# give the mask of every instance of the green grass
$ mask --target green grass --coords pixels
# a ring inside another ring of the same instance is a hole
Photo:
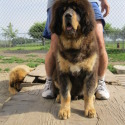
[[[108,69],[113,73],[116,74],[117,72],[115,68],[114,69],[113,65],[109,64],[111,65],[108,65]]]
[[[40,45],[32,45],[26,46],[28,45],[22,46],[10,47],[4,48],[0,48],[0,51],[4,51],[8,50],[12,51],[21,50],[44,50],[48,51],[50,47],[50,43],[48,43],[44,46]]]
[[[29,62],[27,65],[32,68],[34,68],[41,64],[41,63],[45,63],[45,59],[42,59],[38,58],[34,60],[33,59],[29,59],[28,63]],[[30,62],[30,60],[31,60],[31,61]]]
[[[11,70],[9,68],[5,68],[4,71],[9,72]]]
[[[5,58],[7,57],[3,58],[2,58],[0,63],[5,63],[3,64],[12,63],[20,63],[18,64],[28,62],[40,63],[38,64],[42,63],[45,63],[45,59],[38,58],[34,59],[35,58],[29,58],[25,60],[25,59],[18,58],[16,57]]]
[[[1,67],[0,69],[0,73],[2,71]]]
[[[9,58],[3,58],[1,62],[2,63],[24,63],[26,61],[20,58],[15,57],[11,57]]]
[[[4,58],[4,56],[0,55],[0,60]]]
[[[26,65],[32,68],[34,68],[38,66],[40,64],[38,63],[31,62]]]
[[[125,62],[125,51],[116,49],[107,49],[109,60],[111,62],[119,62],[117,61],[121,62]]]
[[[31,54],[29,54],[25,56],[29,57],[37,57],[37,55]]]
[[[107,43],[106,44],[106,48],[108,53],[109,61],[110,62],[125,62],[125,49],[124,51],[121,49],[117,49],[117,44]],[[10,59],[6,59],[6,57],[4,60],[4,56],[0,55],[0,62],[3,63],[23,63],[27,62],[31,63],[29,62],[38,63],[45,63],[45,60],[43,59],[39,59],[37,55],[33,54],[30,54],[26,56],[30,58],[28,59],[22,59],[15,57],[11,57]],[[22,50],[22,51],[25,50],[44,50],[48,51],[50,47],[50,41],[46,41],[46,45],[45,46],[39,45],[35,45],[31,44],[20,46],[20,45],[16,47],[8,48],[10,47],[6,48],[0,48],[0,51],[5,50],[15,51]],[[120,43],[120,48],[122,48],[122,45],[124,44]]]
[[[109,43],[106,43],[106,47],[107,49],[117,49],[117,43],[115,43],[113,42],[113,43],[111,43],[109,42]],[[119,45],[120,45],[120,49],[122,49],[123,48],[123,42],[119,42]],[[124,48],[125,48],[125,44],[124,44]],[[125,42],[124,43],[125,43]]]
[[[33,62],[41,63],[45,63],[45,59],[42,59],[38,58]]]

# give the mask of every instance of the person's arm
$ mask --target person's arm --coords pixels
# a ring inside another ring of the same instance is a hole
[[[110,8],[109,4],[108,4],[107,0],[100,0],[101,4],[101,12],[104,12],[105,9],[105,12],[103,16],[105,17],[109,14]]]

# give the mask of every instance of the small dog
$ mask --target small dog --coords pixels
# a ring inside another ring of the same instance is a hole
[[[11,71],[9,75],[9,90],[11,94],[15,94],[21,90],[21,86],[20,86],[24,79],[27,74],[33,70],[35,69],[33,68],[31,68],[25,65],[20,65],[15,67],[11,70]]]
[[[90,3],[86,0],[57,0],[53,6],[52,17],[50,28],[52,32],[52,33],[56,33],[59,37],[58,47],[56,59],[56,68],[53,74],[54,88],[54,89],[58,90],[56,94],[57,94],[57,101],[61,100],[61,107],[58,115],[60,119],[68,119],[70,116],[70,105],[71,97],[74,96],[84,95],[85,112],[85,116],[87,116],[91,118],[95,117],[96,113],[96,111],[94,107],[94,96],[95,90],[97,86],[98,66],[98,46],[95,33],[95,22],[94,13]]]

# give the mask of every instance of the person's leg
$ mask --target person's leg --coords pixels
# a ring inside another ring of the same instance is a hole
[[[55,66],[55,61],[56,63],[55,59],[58,41],[58,36],[56,34],[52,34],[51,37],[51,41],[50,48],[46,56],[45,61],[45,65],[46,75],[47,77],[44,89],[42,95],[42,97],[47,98],[53,98],[54,97],[52,87],[52,76]]]
[[[47,98],[53,98],[54,96],[52,89],[52,75],[55,65],[55,60],[54,56],[56,51],[58,38],[56,34],[52,34],[51,36],[51,32],[49,26],[51,21],[52,11],[51,13],[52,9],[50,7],[47,11],[47,19],[45,27],[43,34],[43,38],[44,37],[48,39],[52,39],[51,40],[50,48],[46,56],[45,61],[45,66],[46,74],[47,78],[46,81],[42,95],[42,97]]]
[[[55,56],[57,48],[58,38],[59,37],[55,34],[52,34],[51,37],[51,41],[50,48],[47,54],[45,59],[45,63],[46,75],[51,78],[52,76],[53,71],[55,67]]]
[[[106,52],[104,39],[103,32],[103,28],[101,20],[97,20],[96,23],[96,35],[99,48],[99,65],[98,74],[100,77],[104,77],[107,67],[108,63],[108,59],[107,52]]]
[[[105,73],[107,68],[108,63],[108,59],[107,52],[106,52],[104,39],[103,32],[103,28],[102,21],[100,20],[96,20],[96,35],[99,48],[99,66],[98,73],[99,81],[96,93],[96,98],[101,99],[108,99],[109,97],[109,93],[106,87],[106,85],[104,81],[105,77]]]

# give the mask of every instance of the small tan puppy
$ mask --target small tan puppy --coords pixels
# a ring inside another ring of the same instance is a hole
[[[34,70],[34,68],[31,68],[25,65],[20,65],[15,67],[11,70],[11,71],[9,75],[9,90],[11,94],[15,94],[21,90],[21,87],[20,86],[23,81],[25,77],[30,71]]]

